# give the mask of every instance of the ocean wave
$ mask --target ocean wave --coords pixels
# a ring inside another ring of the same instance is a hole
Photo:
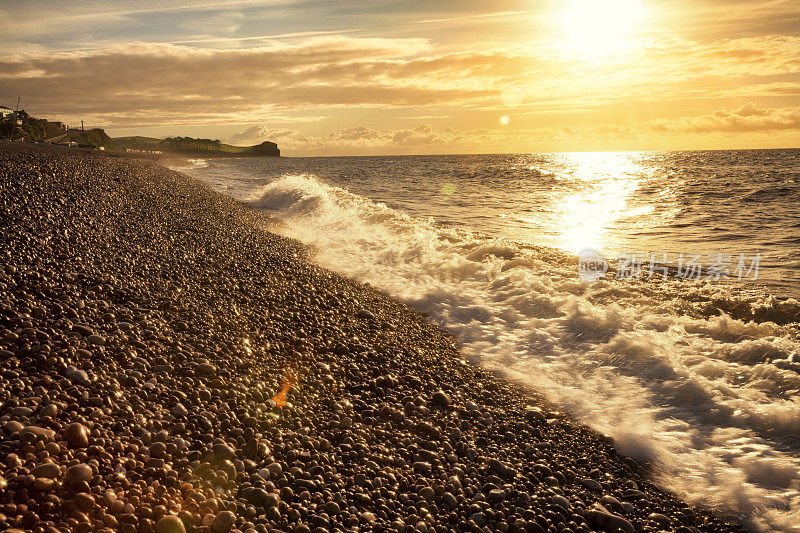
[[[286,223],[280,231],[314,247],[318,263],[383,290],[423,312],[458,337],[468,358],[546,396],[552,403],[600,431],[612,436],[620,453],[651,462],[660,484],[691,502],[746,516],[754,530],[793,531],[800,522],[800,375],[797,370],[800,347],[797,319],[800,307],[796,299],[778,300],[765,294],[737,293],[721,284],[676,282],[642,283],[602,280],[589,285],[578,280],[574,256],[552,249],[487,238],[422,221],[307,175],[287,175],[253,191],[252,205],[275,214]]]

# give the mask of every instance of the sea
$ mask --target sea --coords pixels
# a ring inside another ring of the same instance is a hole
[[[657,483],[688,501],[743,520],[754,531],[800,531],[800,150],[757,150],[351,157],[204,159],[178,169],[279,219],[275,231],[309,245],[316,262],[345,276],[369,284],[420,311],[459,340],[467,361],[498,372],[539,394],[559,410],[613,438],[619,453],[651,463]]]

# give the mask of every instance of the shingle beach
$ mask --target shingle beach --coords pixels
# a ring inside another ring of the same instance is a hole
[[[533,396],[462,359],[456,341],[413,310],[372,289],[314,265],[306,248],[269,232],[276,220],[155,162],[71,149],[0,142],[0,531],[77,532],[383,531],[387,532],[504,531],[542,532],[633,531],[719,532],[741,530],[654,487],[646,468],[615,453],[612,440],[553,412]]]

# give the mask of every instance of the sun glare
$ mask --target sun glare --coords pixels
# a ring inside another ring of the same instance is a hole
[[[640,0],[565,0],[560,16],[560,22],[564,40],[561,47],[564,51],[590,59],[626,51],[631,48],[633,35],[644,16],[644,10]]]
[[[562,248],[575,252],[588,248],[603,250],[610,244],[607,240],[607,232],[618,220],[630,214],[629,199],[639,185],[641,172],[639,165],[631,154],[623,152],[600,152],[563,154],[563,165],[573,168],[568,175],[578,183],[577,192],[564,197],[560,202],[559,213],[561,232],[560,239]]]

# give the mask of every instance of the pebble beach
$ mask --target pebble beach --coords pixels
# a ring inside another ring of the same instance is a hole
[[[0,142],[0,530],[47,532],[265,532],[269,531],[502,532],[674,531],[679,533],[746,531],[735,519],[692,507],[652,483],[648,466],[616,454],[613,441],[548,408],[537,396],[463,360],[457,341],[416,312],[373,289],[314,265],[311,250],[269,231],[279,222],[156,162],[66,148]]]

